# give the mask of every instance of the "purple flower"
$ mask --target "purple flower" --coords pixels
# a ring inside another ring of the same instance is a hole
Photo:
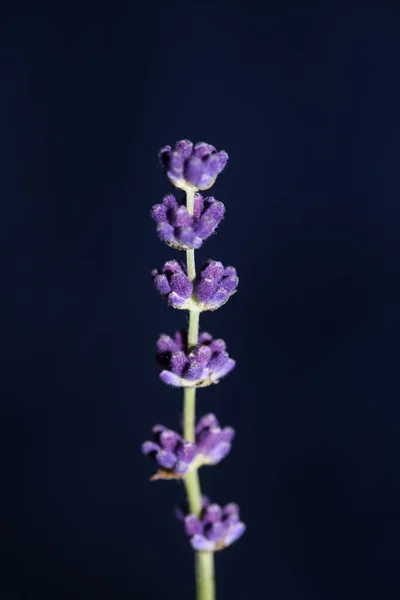
[[[152,272],[153,281],[157,290],[168,302],[173,307],[180,309],[194,310],[200,312],[207,310],[215,310],[224,304],[235,291],[239,281],[234,267],[224,267],[221,262],[210,260],[204,265],[198,274],[194,283],[194,295],[192,283],[187,275],[186,267],[174,259],[164,264],[162,271],[155,269]]]
[[[215,465],[229,454],[231,447],[231,443],[235,435],[234,429],[230,427],[221,428],[215,415],[210,413],[204,416],[198,421],[195,431],[195,442],[188,442],[184,440],[182,432],[178,433],[162,425],[155,425],[152,429],[153,439],[142,444],[142,451],[145,455],[149,455],[156,460],[160,469],[151,479],[173,479],[182,478],[191,468],[198,468],[203,465]]]
[[[161,425],[155,425],[152,429],[153,437],[153,441],[145,441],[142,445],[142,452],[146,455],[152,456],[157,462],[161,469],[152,479],[168,478],[180,478],[187,472],[197,453],[196,443],[185,441],[180,434]]]
[[[179,520],[183,520],[184,524],[185,532],[194,550],[214,552],[226,548],[242,536],[245,531],[246,527],[244,523],[240,521],[239,510],[238,504],[230,503],[223,507],[214,503],[209,503],[208,498],[203,498],[203,508],[199,517],[193,514],[188,514],[186,505],[175,513]]]
[[[224,151],[217,152],[214,146],[201,141],[194,146],[189,140],[181,140],[176,143],[173,150],[169,145],[163,147],[159,153],[159,159],[170,181],[177,187],[184,190],[188,188],[193,188],[203,190],[209,189],[214,183],[217,177],[224,168],[228,159],[228,154]]]
[[[165,263],[161,271],[155,269],[152,272],[153,281],[158,292],[166,298],[171,306],[181,309],[185,309],[189,308],[189,303],[193,290],[193,285],[186,273],[186,268],[174,259]]]
[[[214,231],[223,218],[225,211],[225,207],[223,203],[216,200],[212,197],[203,198],[202,194],[196,193],[194,199],[194,209],[193,216],[189,215],[187,208],[184,202],[179,203],[173,195],[168,195],[164,197],[162,204],[156,204],[152,209],[151,216],[156,221],[158,235],[160,239],[173,248],[181,250],[196,249],[200,248],[204,240],[208,238]]]
[[[197,423],[195,431],[196,447],[198,456],[197,461],[198,464],[209,464],[214,465],[218,463],[227,456],[231,449],[231,443],[235,435],[235,430],[231,427],[227,427],[221,428],[215,415],[211,413],[202,417]]]
[[[203,310],[215,310],[224,304],[235,291],[239,281],[235,268],[230,266],[224,268],[223,263],[213,260],[209,260],[202,268],[197,276],[194,288],[195,296],[197,300],[200,304]]]
[[[225,342],[221,339],[213,339],[211,335],[207,333],[200,334],[197,345],[193,349],[188,348],[186,331],[178,331],[173,338],[165,334],[160,336],[157,342],[157,359],[162,369],[159,377],[167,384],[178,387],[204,387],[214,383],[218,383],[220,379],[231,371],[235,365],[235,361],[231,359],[226,351]]]

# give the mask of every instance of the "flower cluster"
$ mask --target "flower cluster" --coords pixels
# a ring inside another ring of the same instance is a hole
[[[245,531],[246,527],[244,523],[240,521],[238,504],[230,503],[223,507],[214,503],[210,503],[207,497],[203,496],[203,508],[201,514],[198,516],[189,513],[187,505],[178,508],[176,512],[178,519],[184,522],[185,533],[188,537],[193,548],[199,551],[209,551],[214,552],[225,548],[240,538]]]
[[[215,181],[218,175],[224,168],[228,159],[228,154],[224,151],[217,152],[213,146],[204,142],[200,142],[193,146],[192,142],[188,140],[182,140],[177,142],[173,150],[169,145],[163,147],[159,153],[159,157],[168,177],[173,184],[177,187],[184,190],[191,187],[197,190],[205,190],[210,188]]]
[[[214,260],[209,260],[201,269],[195,283],[195,296],[198,303],[202,306],[201,310],[215,310],[227,302],[229,298],[236,290],[239,281],[235,268],[231,266],[224,267],[222,263]]]
[[[183,477],[189,469],[198,468],[203,465],[215,465],[229,454],[231,447],[231,443],[235,435],[234,429],[230,427],[221,428],[215,415],[211,413],[204,416],[198,421],[195,431],[195,442],[188,442],[183,439],[183,434],[173,431],[162,425],[156,425],[152,428],[153,440],[145,441],[142,445],[142,452],[154,458],[160,469],[151,479],[174,479]]]
[[[188,276],[184,265],[174,259],[165,263],[161,270],[154,269],[152,273],[153,281],[157,290],[174,308],[199,311],[215,310],[222,306],[236,290],[239,281],[235,268],[230,266],[224,267],[221,262],[210,260],[203,266],[193,283]]]
[[[157,342],[157,359],[162,369],[160,377],[164,383],[177,387],[205,387],[214,383],[218,383],[220,379],[231,371],[236,364],[226,351],[226,343],[221,339],[213,339],[209,333],[204,332],[199,335],[198,344],[193,348],[188,348],[187,332],[183,330],[175,333],[174,339],[165,334],[160,336]]]
[[[176,249],[181,250],[197,249],[200,248],[204,240],[211,236],[223,218],[225,211],[225,207],[223,203],[216,200],[212,197],[205,198],[197,192],[194,197],[194,207],[193,216],[189,215],[188,209],[184,203],[179,203],[176,198],[172,194],[165,196],[162,203],[153,206],[151,214],[157,225],[157,230],[159,238],[168,245]]]
[[[170,194],[165,196],[162,202],[153,206],[151,215],[155,222],[159,239],[174,249],[187,252],[187,267],[177,260],[169,260],[159,269],[154,269],[151,273],[156,290],[172,307],[189,311],[189,328],[175,332],[173,338],[163,333],[157,341],[157,360],[161,368],[160,378],[164,383],[176,387],[186,388],[183,421],[177,432],[159,423],[152,428],[152,438],[142,443],[142,452],[153,459],[157,466],[157,471],[150,479],[183,479],[191,506],[183,505],[178,517],[183,521],[186,534],[193,549],[202,553],[219,551],[230,545],[244,533],[245,526],[240,519],[238,506],[232,502],[223,507],[201,496],[197,472],[202,465],[216,465],[229,454],[235,434],[233,427],[221,427],[214,413],[206,414],[195,423],[195,388],[216,384],[235,367],[235,361],[228,355],[225,342],[205,332],[199,334],[199,313],[220,308],[236,291],[239,280],[235,268],[210,259],[196,272],[193,250],[199,249],[215,231],[225,215],[225,205],[211,196],[205,198],[198,192],[210,188],[227,163],[228,154],[204,142],[193,145],[189,140],[180,140],[173,147],[164,145],[159,154],[160,162],[172,184],[177,188],[186,192],[186,200],[181,200]],[[203,582],[209,576],[204,569],[198,577],[198,597],[203,597]]]

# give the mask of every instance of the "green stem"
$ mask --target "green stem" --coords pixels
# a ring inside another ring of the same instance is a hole
[[[197,600],[215,600],[214,557],[212,552],[195,552],[196,579],[196,596]],[[195,420],[196,414],[195,410],[196,388],[185,388],[184,393],[183,428],[184,434],[184,438],[189,441],[195,441]],[[202,498],[198,470],[194,469],[185,476],[184,480],[190,512],[199,516],[202,509]],[[188,344],[189,348],[194,347],[198,343],[199,331],[199,312],[194,310],[189,310]],[[187,270],[189,278],[194,281],[196,274],[194,250],[188,250],[186,254],[187,262]],[[186,201],[189,214],[193,216],[194,200],[195,190],[189,188],[186,192]]]
[[[195,562],[196,572],[197,594],[198,592],[197,600],[206,600],[215,599],[215,587],[214,564],[214,556],[213,552],[196,552]]]

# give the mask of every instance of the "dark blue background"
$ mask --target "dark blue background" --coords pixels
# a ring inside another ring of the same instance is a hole
[[[217,502],[238,501],[249,530],[239,543],[216,557],[219,599],[317,600],[392,599],[400,597],[400,511],[398,342],[400,329],[398,282],[399,271],[400,7],[394,2],[159,2],[21,3],[2,8],[0,70],[2,302],[1,493],[1,562],[0,593],[2,600],[108,600],[193,598],[192,554],[171,509],[184,495],[178,483],[148,483],[154,465],[140,454],[140,444],[156,421],[176,426],[182,405],[180,392],[161,385],[153,358],[156,336],[184,325],[184,314],[167,308],[153,290],[148,271],[178,254],[157,241],[149,208],[173,189],[157,164],[158,148],[182,138],[208,141],[232,156],[212,192],[227,205],[227,215],[218,232],[197,254],[236,265],[240,278],[239,291],[221,311],[201,317],[204,328],[225,339],[238,368],[219,385],[199,392],[199,412],[215,411],[223,425],[234,425],[238,434],[231,454],[218,468],[201,470],[205,491]]]

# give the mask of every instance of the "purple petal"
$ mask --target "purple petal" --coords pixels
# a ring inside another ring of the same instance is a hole
[[[205,345],[199,345],[193,352],[193,359],[194,361],[199,363],[204,366],[208,363],[211,357],[212,353],[212,351],[210,347]]]
[[[167,221],[167,211],[166,207],[162,204],[157,204],[153,206],[151,213],[152,218],[158,223]]]
[[[225,340],[218,338],[220,339],[215,339],[211,342],[210,346],[213,352],[224,352],[226,349],[226,345],[224,341]]]
[[[195,284],[195,294],[198,301],[204,304],[206,304],[212,299],[216,292],[218,288],[219,283],[212,278],[202,278]]]
[[[168,175],[172,176],[175,178],[183,178],[184,166],[185,158],[181,152],[174,150],[169,153],[168,171]]]
[[[163,370],[159,375],[161,380],[168,385],[170,385],[176,387],[183,387],[180,377],[167,370]]]
[[[184,520],[185,532],[189,537],[191,537],[196,534],[202,534],[203,532],[203,525],[202,523],[197,516],[191,514],[187,516],[186,516]]]
[[[157,227],[157,231],[158,233],[160,238],[164,241],[169,242],[173,242],[174,240],[174,228],[169,223],[161,222],[159,222]]]
[[[176,448],[178,443],[182,441],[182,437],[176,432],[172,430],[165,430],[161,433],[160,438],[160,444],[164,450],[176,453]]]
[[[213,179],[217,177],[221,170],[220,165],[220,160],[218,155],[216,154],[212,154],[206,161],[206,171],[209,176]]]
[[[211,377],[212,380],[217,380],[227,375],[235,367],[236,363],[234,360],[229,358],[226,361],[220,368],[214,370],[214,371]]]
[[[200,217],[204,209],[204,200],[202,195],[198,193],[196,193],[194,198],[193,215],[194,218],[197,219]]]
[[[151,453],[155,453],[159,451],[160,450],[160,446],[154,442],[152,441],[145,441],[142,445],[141,447],[143,454],[148,455]]]
[[[198,142],[194,147],[194,154],[200,158],[203,158],[209,155],[214,152],[215,154],[216,150],[217,149],[213,146],[207,143],[203,142]]]
[[[233,543],[242,536],[246,529],[245,523],[239,522],[230,527],[225,535],[224,540],[224,545],[225,547],[232,544]]]
[[[162,334],[158,339],[156,345],[157,345],[157,349],[159,353],[163,353],[172,352],[177,350],[177,347],[175,341],[169,336],[165,334]]]
[[[192,362],[186,370],[185,373],[185,378],[191,381],[200,380],[202,377],[204,370],[204,365],[200,363],[196,362]]]
[[[231,293],[237,288],[239,281],[238,277],[233,275],[228,277],[224,277],[221,282],[221,286],[228,292]]]
[[[212,523],[204,527],[204,534],[207,539],[216,542],[222,539],[225,533],[225,530],[221,522],[215,522],[217,523]]]
[[[175,150],[181,153],[182,155],[185,159],[189,157],[192,153],[193,149],[193,144],[191,141],[184,139],[185,140],[178,141],[175,146]]]
[[[190,542],[193,548],[194,549],[198,551],[213,551],[215,548],[215,543],[211,541],[206,539],[203,535],[199,534],[195,534],[191,539]]]
[[[219,288],[208,303],[208,306],[214,310],[218,308],[224,304],[229,298],[231,294],[230,294],[225,290],[223,288]]]
[[[211,343],[213,338],[212,337],[208,332],[202,332],[199,336],[198,342],[200,343],[198,344],[206,344]]]
[[[220,438],[221,430],[219,427],[213,427],[215,428],[205,429],[198,434],[197,439],[197,443],[199,451],[202,454],[208,455],[216,446],[220,442]]]
[[[225,167],[229,158],[229,156],[227,152],[223,150],[219,152],[218,151],[219,162],[219,166],[221,172]]]
[[[216,464],[218,463],[226,457],[229,453],[231,449],[231,443],[229,442],[225,442],[223,441],[218,444],[208,455],[210,460],[212,464]]]
[[[157,290],[161,295],[166,295],[170,293],[171,289],[170,285],[166,276],[166,275],[161,274],[163,275],[157,275],[154,279],[154,283]]]
[[[180,445],[176,451],[176,454],[179,460],[184,462],[189,463],[193,460],[196,454],[196,444],[192,442],[184,441]]]
[[[220,521],[221,521],[222,514],[222,510],[220,506],[215,503],[213,503],[208,505],[208,507],[204,510],[203,523],[216,523]]]
[[[222,510],[222,516],[223,520],[228,520],[229,523],[235,523],[239,521],[239,506],[235,503],[231,502],[226,505]]]
[[[152,433],[156,435],[160,434],[163,431],[167,429],[164,425],[158,424],[157,424],[152,427]]]
[[[182,265],[176,260],[170,260],[165,263],[162,269],[163,273],[173,276],[171,275],[178,273],[182,273],[183,271]]]
[[[185,171],[185,176],[186,180],[190,182],[193,186],[197,187],[202,178],[203,172],[203,164],[201,159],[197,156],[193,156],[188,159]]]
[[[183,306],[187,303],[188,299],[189,298],[183,298],[174,292],[171,292],[168,296],[168,304],[173,307],[178,308],[179,308]]]
[[[234,438],[236,434],[234,429],[231,427],[226,427],[222,429],[221,434],[221,441],[231,442]]]
[[[193,285],[187,275],[183,273],[175,273],[171,278],[170,284],[171,286],[171,290],[181,297],[187,299],[191,297],[193,289]]]
[[[219,426],[217,419],[215,415],[211,413],[209,413],[201,418],[198,422],[196,428],[196,434],[199,434],[202,430],[206,428],[217,427]]]
[[[202,243],[202,241],[200,238],[191,227],[185,227],[179,228],[176,232],[176,237],[182,245],[187,245],[191,248],[195,248],[196,249],[200,247]]]
[[[209,237],[218,225],[216,219],[203,215],[197,222],[194,226],[194,230],[197,236],[203,239],[205,239]]]
[[[171,469],[173,467],[176,462],[176,455],[172,452],[165,450],[160,450],[156,455],[156,459],[160,466],[167,469]]]
[[[166,208],[170,210],[176,210],[179,206],[177,201],[174,195],[170,194],[166,195],[163,199],[163,203]]]
[[[175,352],[171,355],[170,363],[170,367],[172,372],[180,377],[181,377],[185,367],[189,363],[185,353],[183,351],[179,351]]]
[[[192,227],[193,221],[192,217],[188,213],[186,206],[180,206],[174,213],[172,225],[175,227]]]
[[[187,472],[189,467],[189,463],[184,461],[180,461],[178,460],[174,467],[174,471],[178,474],[183,475]]]
[[[225,205],[221,202],[216,200],[212,197],[208,198],[209,203],[209,207],[205,210],[203,214],[203,218],[209,219],[213,219],[219,224],[223,217],[225,213]]]

